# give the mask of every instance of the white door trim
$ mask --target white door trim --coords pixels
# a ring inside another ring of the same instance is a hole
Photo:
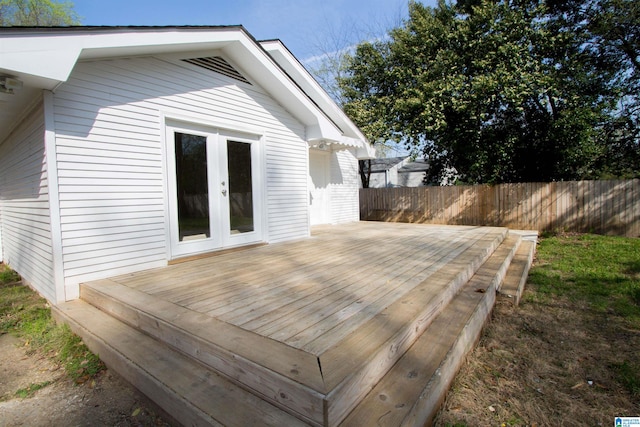
[[[309,216],[311,225],[327,224],[331,222],[330,208],[331,204],[330,197],[330,184],[331,176],[330,172],[331,156],[331,152],[309,149]],[[316,172],[320,171],[322,176],[316,176],[317,180],[322,182],[314,182],[312,174],[312,169]],[[324,187],[316,188],[316,184],[324,185]],[[320,160],[321,164],[317,165],[316,160]]]
[[[263,136],[225,130],[205,125],[168,119],[165,120],[164,145],[166,160],[166,173],[165,178],[167,189],[166,203],[168,252],[169,259],[254,243],[264,241],[265,208],[263,158]],[[207,173],[210,235],[206,238],[190,241],[180,241],[179,234],[176,172],[175,143],[175,132],[201,136],[206,138]],[[253,205],[253,231],[242,233],[232,234],[230,228],[229,192],[222,194],[221,182],[228,182],[227,141],[251,144],[252,201]]]

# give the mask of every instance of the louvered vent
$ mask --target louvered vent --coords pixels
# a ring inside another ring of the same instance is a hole
[[[217,57],[211,57],[187,59],[183,59],[183,61],[226,76],[235,79],[244,83],[251,84],[243,75],[224,59],[221,57],[215,56]]]

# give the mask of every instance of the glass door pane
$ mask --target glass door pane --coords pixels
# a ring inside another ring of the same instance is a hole
[[[228,178],[229,188],[229,199],[230,231],[232,235],[250,232],[254,232],[254,211],[253,202],[252,171],[251,144],[227,140],[227,147]]]
[[[179,241],[201,240],[211,237],[207,159],[207,137],[175,132],[175,149],[178,219]]]

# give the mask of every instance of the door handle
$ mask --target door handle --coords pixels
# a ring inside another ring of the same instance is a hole
[[[226,196],[227,192],[227,190],[225,189],[222,190],[222,195],[225,196]]]

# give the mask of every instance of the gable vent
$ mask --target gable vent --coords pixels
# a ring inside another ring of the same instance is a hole
[[[224,59],[221,57],[215,56],[217,57],[211,57],[187,59],[183,59],[183,61],[226,76],[237,80],[247,84],[252,84],[243,75]]]

